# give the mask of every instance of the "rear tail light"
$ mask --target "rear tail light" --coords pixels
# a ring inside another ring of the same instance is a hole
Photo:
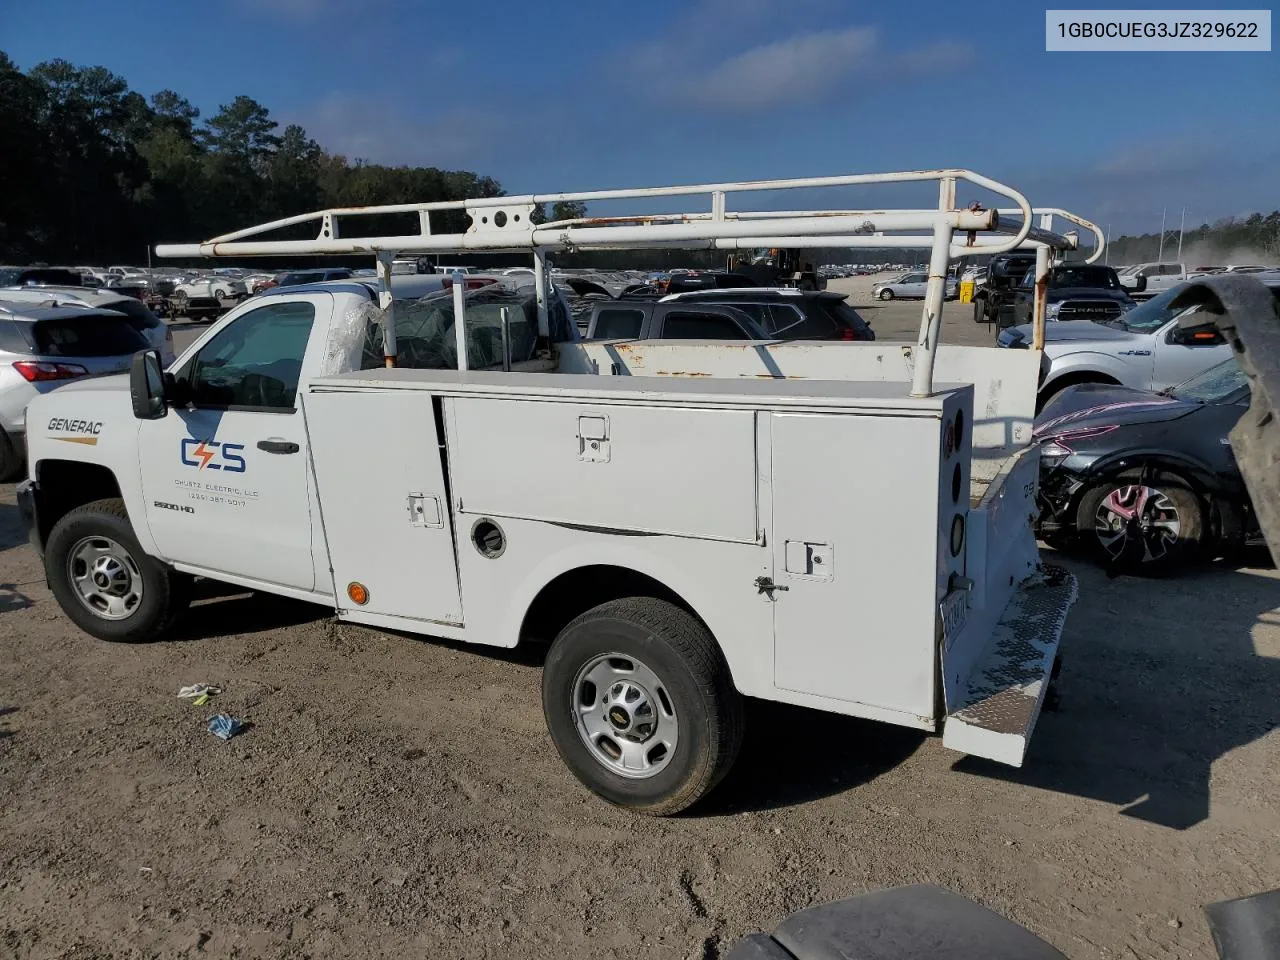
[[[840,332],[838,339],[845,342],[858,340],[858,338],[855,331],[851,328],[845,326]]]
[[[69,364],[40,361],[17,361],[12,365],[27,382],[66,380],[88,375],[88,369],[78,364]]]
[[[464,281],[465,289],[472,290],[499,282],[494,278],[466,277]],[[452,276],[446,276],[442,282],[443,289],[450,289],[453,284]]]

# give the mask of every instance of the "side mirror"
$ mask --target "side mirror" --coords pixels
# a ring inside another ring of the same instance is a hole
[[[130,390],[134,415],[138,419],[160,419],[166,415],[168,405],[166,400],[164,376],[158,352],[153,349],[134,354],[130,372]]]
[[[1196,326],[1186,326],[1176,325],[1170,332],[1169,342],[1180,345],[1191,346],[1215,346],[1225,342],[1223,336],[1214,324],[1212,322]]]
[[[1145,274],[1141,274],[1136,277],[1132,288],[1133,292],[1141,293],[1147,289],[1147,278]]]

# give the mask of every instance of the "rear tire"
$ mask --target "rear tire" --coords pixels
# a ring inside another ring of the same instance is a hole
[[[984,306],[985,302],[985,298],[981,298],[973,300],[973,318],[975,323],[979,323],[986,322],[986,318]]]
[[[51,590],[65,614],[85,632],[104,641],[141,642],[158,639],[166,633],[188,604],[190,579],[143,552],[132,529],[122,500],[115,498],[91,502],[69,512],[54,525],[45,547],[45,571]]]
[[[1173,473],[1160,473],[1144,480],[1138,473],[1129,472],[1102,482],[1087,491],[1081,498],[1076,511],[1076,533],[1096,560],[1108,569],[1130,573],[1166,574],[1197,558],[1203,545],[1205,512],[1200,499],[1185,480]]]
[[[731,768],[740,747],[744,725],[742,699],[735,689],[723,656],[710,632],[687,611],[671,603],[651,597],[631,597],[606,602],[581,615],[562,630],[549,651],[543,674],[543,707],[549,731],[562,760],[585,786],[611,803],[644,814],[662,816],[681,812],[711,791]]]

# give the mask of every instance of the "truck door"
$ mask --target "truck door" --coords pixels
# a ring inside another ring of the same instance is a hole
[[[1182,327],[1177,320],[1171,321],[1155,337],[1152,389],[1158,391],[1174,386],[1231,356],[1231,348],[1213,322],[1211,316],[1206,313],[1204,326]]]
[[[224,324],[174,375],[192,401],[184,408],[173,408],[160,420],[141,422],[140,463],[149,525],[155,542],[166,560],[308,591],[315,586],[306,430],[296,394],[308,357],[322,355],[325,324],[315,324],[315,318],[333,312],[330,294],[302,294],[268,302]]]

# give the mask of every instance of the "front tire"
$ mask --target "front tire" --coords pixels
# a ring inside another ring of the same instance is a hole
[[[1076,532],[1096,559],[1109,569],[1126,572],[1160,574],[1171,572],[1195,558],[1203,544],[1205,511],[1199,498],[1182,477],[1164,472],[1150,478],[1128,473],[1097,484],[1081,497],[1076,514]]]
[[[129,642],[151,641],[164,635],[187,605],[187,579],[143,552],[136,538],[122,500],[114,498],[96,501],[71,510],[55,524],[46,543],[45,566],[48,583],[63,612],[84,631],[102,640]]]
[[[726,662],[709,631],[687,611],[669,602],[649,597],[634,597],[605,602],[580,616],[562,630],[549,651],[543,674],[543,707],[549,731],[562,760],[585,786],[611,803],[640,813],[662,816],[679,813],[706,795],[727,774],[740,748],[743,730],[742,699],[733,686]]]
[[[878,298],[882,301],[890,301],[894,299],[894,294],[891,289],[885,288],[880,291]]]

